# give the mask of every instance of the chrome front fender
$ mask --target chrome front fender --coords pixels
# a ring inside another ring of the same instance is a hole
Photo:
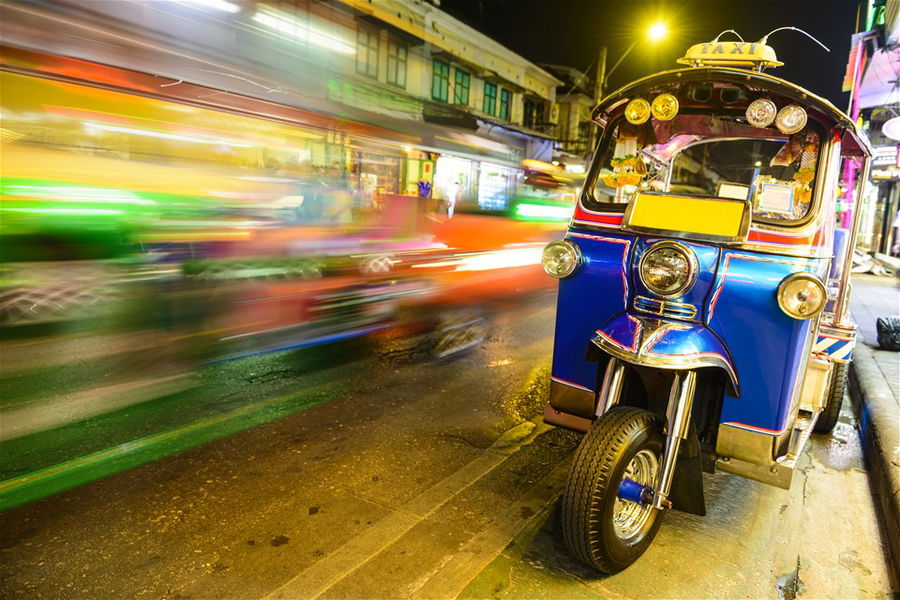
[[[663,320],[631,315],[623,312],[613,317],[601,328],[597,330],[592,342],[610,355],[632,364],[671,370],[689,370],[709,367],[721,369],[727,374],[735,396],[740,396],[739,379],[728,350],[710,329],[699,323]]]

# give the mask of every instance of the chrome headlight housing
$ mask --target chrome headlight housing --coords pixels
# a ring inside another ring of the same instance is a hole
[[[787,315],[797,319],[808,319],[816,316],[825,308],[827,301],[827,292],[825,286],[821,280],[813,274],[805,272],[790,274],[779,284],[777,295],[779,306]]]
[[[582,257],[580,249],[573,243],[568,240],[560,240],[551,242],[545,246],[542,255],[542,265],[545,272],[552,277],[560,279],[567,277],[573,273],[581,263]]]
[[[641,259],[638,272],[641,281],[646,288],[659,296],[668,297],[677,297],[683,295],[695,282],[698,270],[696,255],[686,246],[677,242],[665,241],[656,243],[645,252]]]

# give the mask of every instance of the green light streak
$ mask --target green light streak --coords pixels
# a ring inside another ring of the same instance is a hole
[[[528,220],[565,221],[571,218],[574,208],[573,206],[548,204],[528,203],[519,203],[515,209],[516,217],[521,219]]]
[[[0,211],[17,213],[63,215],[98,216],[123,215],[125,211],[110,209],[91,209],[47,208],[7,208],[3,207]]]
[[[4,511],[119,472],[228,436],[319,405],[334,397],[335,392],[332,388],[327,394],[321,392],[334,384],[330,382],[324,382],[299,394],[291,393],[215,415],[181,426],[126,442],[17,477],[0,482],[0,511]]]

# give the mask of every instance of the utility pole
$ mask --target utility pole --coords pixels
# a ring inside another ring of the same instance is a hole
[[[590,159],[592,153],[597,140],[599,130],[597,125],[592,122],[591,117],[593,110],[603,97],[604,87],[604,81],[606,74],[607,46],[602,44],[599,52],[595,75],[594,100],[589,117],[590,123],[588,140],[587,159]]]
[[[604,90],[604,81],[606,73],[607,46],[603,44],[600,48],[596,70],[595,93],[595,106],[602,98]]]

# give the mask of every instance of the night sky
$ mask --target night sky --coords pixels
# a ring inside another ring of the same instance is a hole
[[[610,91],[636,78],[658,71],[677,67],[675,61],[691,44],[712,40],[721,30],[734,29],[747,41],[755,41],[771,30],[783,26],[794,26],[806,30],[831,49],[830,53],[802,34],[790,31],[777,32],[768,40],[785,66],[770,71],[832,101],[842,110],[847,109],[848,95],[840,91],[857,14],[857,0],[531,0],[442,0],[441,8],[534,62],[569,65],[582,70],[595,63],[599,47],[605,43],[609,48],[608,67],[612,66],[636,36],[644,36],[647,27],[655,20],[666,21],[670,34],[656,45],[638,45],[611,76],[607,87]]]

